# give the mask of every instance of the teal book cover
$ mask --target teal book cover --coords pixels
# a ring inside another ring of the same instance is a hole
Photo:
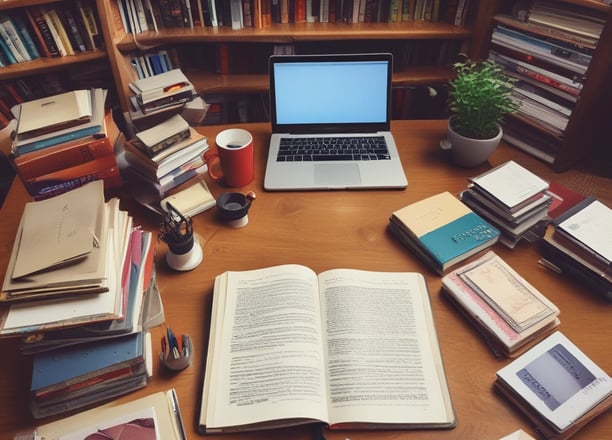
[[[419,248],[421,252],[426,253],[436,265],[438,271],[444,270],[478,252],[489,247],[498,240],[500,233],[497,229],[472,210],[460,200],[449,192],[442,192],[413,203],[394,212],[391,221],[410,237],[409,241]]]
[[[443,265],[476,249],[496,238],[499,236],[499,231],[474,212],[470,212],[456,219],[449,223],[427,233],[419,237],[422,244],[441,265]]]

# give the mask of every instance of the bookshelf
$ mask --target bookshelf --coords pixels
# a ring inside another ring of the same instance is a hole
[[[421,61],[403,62],[396,56],[396,70],[393,77],[394,86],[407,86],[445,84],[452,76],[451,66],[459,52],[469,52],[473,30],[470,24],[481,6],[474,2],[466,19],[467,26],[458,26],[442,21],[411,20],[398,22],[362,22],[349,24],[344,22],[311,22],[275,23],[260,27],[245,27],[236,30],[228,26],[210,26],[194,25],[193,29],[168,27],[136,33],[126,32],[121,20],[120,4],[118,0],[99,2],[103,10],[101,14],[108,40],[112,42],[113,47],[110,51],[111,64],[117,83],[121,108],[125,113],[130,109],[128,84],[137,77],[131,66],[131,59],[136,55],[160,48],[175,50],[179,66],[187,75],[198,91],[207,94],[233,95],[267,93],[268,86],[266,61],[276,45],[291,45],[297,53],[344,51],[389,51],[418,59],[416,52],[421,52]],[[252,56],[255,52],[264,61],[254,68],[231,68],[225,71],[219,64],[219,57],[226,56],[233,58]],[[434,60],[425,57],[426,53],[440,58]]]
[[[514,139],[516,146],[547,162],[556,171],[561,172],[566,170],[592,155],[602,156],[609,155],[609,145],[604,145],[609,123],[609,112],[608,103],[612,93],[609,81],[612,71],[612,7],[600,0],[561,0],[555,3],[560,7],[581,8],[594,15],[603,22],[603,28],[595,47],[592,51],[592,57],[586,71],[580,77],[582,88],[575,102],[568,106],[571,110],[565,128],[559,132],[553,132],[533,118],[521,115],[511,117],[505,122],[520,127],[521,135]],[[481,28],[480,33],[473,41],[473,51],[481,58],[487,58],[490,49],[506,55],[510,53],[492,42],[491,33],[500,20],[496,19],[499,15],[511,15],[513,5],[517,3],[497,1],[495,5],[489,5],[486,12],[480,11],[488,16],[490,25],[486,34]],[[529,57],[527,50],[516,50],[511,56],[535,66],[568,76],[572,74],[560,67],[538,59],[534,55],[530,61],[523,57]]]
[[[6,98],[6,89],[12,86],[20,92],[24,100],[39,98],[45,95],[63,91],[57,88],[70,89],[74,87],[103,87],[113,92],[115,83],[108,67],[108,59],[105,42],[101,33],[97,36],[92,38],[84,50],[75,47],[72,54],[67,54],[63,56],[48,56],[42,49],[42,43],[37,38],[33,25],[28,21],[28,17],[25,12],[33,7],[40,7],[59,10],[71,10],[74,14],[78,13],[77,5],[82,5],[91,8],[97,26],[101,29],[96,0],[81,0],[81,3],[53,0],[5,0],[0,3],[0,16],[9,17],[13,20],[15,16],[21,17],[40,55],[30,60],[0,66],[0,87],[3,91],[3,97]],[[26,87],[25,91],[16,86]],[[27,96],[26,91],[33,93]],[[83,32],[83,28],[78,28]]]

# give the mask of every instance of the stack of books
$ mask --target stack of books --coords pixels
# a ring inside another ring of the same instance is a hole
[[[390,233],[397,238],[399,242],[415,253],[417,257],[437,273],[444,274],[466,260],[475,256],[488,249],[497,242],[500,235],[499,231],[449,192],[443,192],[408,205],[392,213],[390,218],[389,229]]]
[[[517,147],[551,164],[558,153],[558,141],[564,134],[584,85],[586,75],[605,24],[604,15],[584,6],[563,2],[554,2],[546,0],[537,0],[528,2],[515,2],[511,15],[502,13],[495,15],[489,59],[503,66],[505,72],[516,79],[513,95],[519,104],[518,111],[505,120],[504,127],[504,140]]]
[[[110,112],[105,112],[105,104],[106,90],[98,88],[89,90],[76,90],[22,103],[12,108],[18,122],[12,146],[12,156],[17,172],[29,193],[37,201],[60,194],[94,180],[102,180],[107,190],[120,187],[122,182],[114,151],[115,143],[119,136],[119,131]]]
[[[207,167],[203,157],[204,152],[209,148],[207,138],[191,127],[180,115],[176,114],[157,125],[149,129],[139,132],[131,139],[125,142],[120,159],[122,172],[129,183],[130,189],[138,200],[144,199],[159,201],[173,189],[206,171]]]
[[[20,337],[23,352],[34,356],[34,365],[42,365],[45,358],[58,363],[57,370],[62,376],[59,380],[45,368],[34,368],[31,401],[32,412],[35,417],[51,415],[97,403],[144,386],[152,370],[145,364],[151,360],[147,331],[165,320],[160,296],[155,282],[153,234],[133,226],[131,217],[119,208],[119,200],[115,198],[105,202],[103,182],[95,181],[57,196],[26,204],[11,254],[0,296],[3,306],[0,318],[0,336]],[[62,356],[84,359],[105,348],[119,354],[119,346],[132,343],[127,357],[136,363],[128,368],[111,356],[101,355],[109,362],[105,367],[99,361],[87,366],[84,362],[67,361],[60,363]]]
[[[500,257],[490,250],[479,258],[442,277],[443,292],[453,305],[454,304],[485,339],[490,348],[496,356],[514,357],[536,343],[559,326],[559,309],[532,285],[522,277]]]
[[[497,389],[532,420],[541,438],[562,440],[570,438],[597,416],[605,414],[612,406],[612,379],[600,366],[584,353],[562,333],[557,331],[498,371],[494,384]]]
[[[549,183],[517,163],[513,161],[508,161],[478,176],[471,178],[469,186],[460,195],[461,200],[499,229],[501,233],[500,242],[513,249],[522,238],[532,243],[541,238],[550,219],[548,209],[553,197],[548,191]]]
[[[180,108],[186,103],[194,99],[196,95],[195,88],[180,69],[173,69],[162,73],[133,81],[129,85],[132,95],[130,98],[132,105],[132,109],[134,114],[148,115],[164,111]]]
[[[540,262],[544,265],[559,273],[565,274],[588,286],[595,293],[608,300],[612,300],[612,243],[609,238],[612,227],[612,210],[599,201],[591,197],[587,197],[554,219],[548,226],[545,234],[540,243],[542,257]]]

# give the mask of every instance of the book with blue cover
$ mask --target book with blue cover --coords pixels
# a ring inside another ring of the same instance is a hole
[[[63,347],[50,351],[34,354],[33,361],[31,392],[34,394],[63,388],[71,384],[81,382],[117,370],[144,362],[145,350],[145,335],[142,331],[121,337]]]
[[[446,273],[450,268],[490,247],[498,241],[500,234],[498,230],[449,192],[443,192],[408,205],[392,213],[389,225],[389,231],[404,245],[413,251],[424,262],[440,274]]]

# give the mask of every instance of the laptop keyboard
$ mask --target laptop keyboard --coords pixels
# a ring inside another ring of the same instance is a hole
[[[365,136],[363,137],[317,137],[295,138],[281,138],[277,160],[283,162],[324,161],[389,160],[390,157],[384,136]]]

